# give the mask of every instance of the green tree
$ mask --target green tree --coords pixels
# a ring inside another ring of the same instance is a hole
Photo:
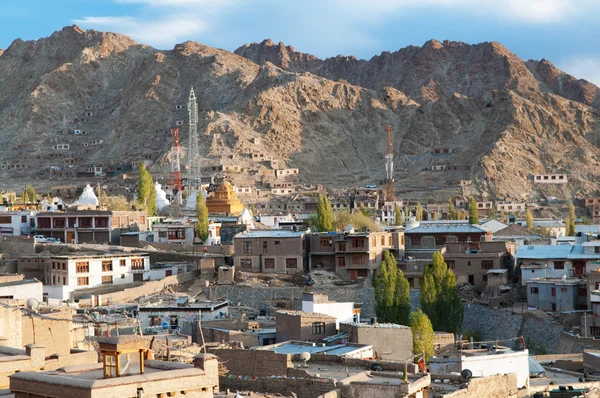
[[[454,205],[451,197],[448,201],[448,219],[451,220],[456,220],[458,219],[458,215],[454,207]]]
[[[361,230],[365,228],[368,230],[373,232],[380,231],[379,225],[370,217],[366,216],[361,212],[351,213],[347,210],[341,210],[334,213],[333,230],[344,230],[347,226],[351,225],[357,230]]]
[[[433,256],[432,263],[427,266],[424,272],[423,279],[423,284],[421,287],[421,307],[424,313],[427,314],[435,329],[438,330],[456,333],[461,330],[464,310],[458,292],[454,273],[447,266],[441,253],[436,251]]]
[[[499,218],[500,220],[498,221],[504,222],[506,221],[506,217],[507,218],[505,213],[504,210],[501,210],[499,214]]]
[[[405,222],[408,222],[409,220],[409,209],[407,205],[405,206],[404,207],[404,214]]]
[[[364,203],[361,203],[359,207],[359,211],[364,215],[370,217],[372,214],[371,210],[366,206],[365,207]]]
[[[575,212],[575,208],[572,202],[570,201],[568,206],[569,210],[569,214],[567,220],[567,228],[566,235],[569,236],[575,236],[576,232],[575,221],[576,217]]]
[[[23,195],[23,202],[26,203],[32,203],[37,202],[37,194],[35,190],[31,185],[27,185],[24,190]]]
[[[8,195],[8,203],[13,204],[15,204],[17,199],[16,194],[15,192],[9,192]]]
[[[256,216],[256,208],[254,203],[252,203],[250,207],[250,211],[251,211],[253,217]]]
[[[400,207],[401,206],[395,205],[394,209],[395,215],[395,220],[394,224],[397,226],[401,226],[403,224],[402,215],[402,211]]]
[[[197,236],[201,242],[205,243],[209,235],[208,209],[207,208],[205,198],[200,191],[197,196],[196,205],[196,213],[198,220],[196,226],[196,230]]]
[[[417,221],[419,221],[423,220],[423,208],[420,202],[418,202],[416,206],[415,215]]]
[[[487,219],[490,220],[496,220],[497,218],[497,213],[496,208],[494,204],[492,204],[492,207],[488,208],[487,213]]]
[[[413,338],[413,352],[416,356],[419,353],[424,353],[424,360],[428,361],[430,357],[434,355],[434,347],[435,333],[431,322],[427,315],[420,310],[410,313],[410,326],[412,330]]]
[[[103,197],[104,199],[107,195],[105,191],[103,190],[102,189],[99,182],[98,182],[95,189],[95,194],[100,204],[101,203]]]
[[[527,209],[526,212],[526,228],[529,229],[533,229],[533,217],[531,212],[530,209]]]
[[[326,195],[319,195],[317,206],[318,231],[321,232],[333,231],[333,222],[334,220],[333,215],[333,211],[330,203]]]
[[[139,173],[138,180],[138,197],[137,195],[138,202],[144,209],[147,212],[148,216],[154,216],[156,213],[156,192],[153,181],[151,175],[142,161],[138,168]]]
[[[401,270],[398,269],[396,261],[389,251],[384,252],[384,258],[374,280],[375,300],[375,311],[378,318],[381,322],[388,322],[408,325],[410,310],[410,289],[409,284]]]
[[[124,195],[120,195],[118,196],[106,196],[99,199],[99,203],[105,206],[107,210],[112,211],[127,211],[131,210],[132,206]]]
[[[318,219],[317,215],[313,213],[314,214],[310,214],[306,220],[307,225],[310,230],[314,232],[318,231]]]
[[[472,196],[469,201],[468,207],[469,215],[469,224],[477,224],[479,223],[479,219],[477,205],[474,198]]]

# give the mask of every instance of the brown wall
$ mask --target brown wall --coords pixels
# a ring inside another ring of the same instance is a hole
[[[412,331],[409,327],[396,328],[374,327],[359,327],[349,324],[342,324],[340,326],[340,332],[349,332],[348,341],[354,343],[372,345],[374,350],[383,360],[405,360],[412,355],[413,344]]]
[[[47,317],[39,316],[35,316],[31,317],[27,316],[22,316],[22,346],[33,343],[40,344],[45,347],[45,355],[49,356],[54,354],[65,355],[69,354],[72,347],[71,337],[72,315],[66,312],[49,313]]]
[[[230,374],[235,375],[254,376],[258,377],[287,376],[287,368],[293,366],[289,355],[284,355],[278,354],[272,351],[264,350],[225,349],[224,349],[215,349],[210,352],[217,356],[220,362],[228,369]]]
[[[293,340],[317,342],[325,337],[333,335],[337,333],[336,324],[336,318],[328,315],[318,314],[298,311],[293,313],[281,312],[276,313],[276,338],[277,342],[281,342]],[[324,333],[318,334],[313,333],[313,322],[325,322]]]

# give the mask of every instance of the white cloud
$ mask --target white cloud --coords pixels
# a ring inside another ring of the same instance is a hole
[[[579,79],[584,79],[600,87],[600,56],[576,56],[560,62],[557,66],[567,73]]]

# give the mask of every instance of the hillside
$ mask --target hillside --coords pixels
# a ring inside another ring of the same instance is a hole
[[[0,56],[0,177],[3,188],[20,188],[25,180],[41,187],[70,183],[76,177],[80,184],[95,180],[82,174],[86,165],[100,165],[109,172],[145,159],[157,177],[167,180],[171,127],[179,126],[186,146],[187,94],[193,85],[198,98],[204,176],[217,174],[220,165],[242,165],[243,173],[223,173],[237,185],[269,186],[273,163],[252,160],[252,154],[261,153],[278,161],[277,168],[298,167],[300,182],[338,187],[381,181],[384,177],[385,125],[393,125],[397,189],[406,197],[429,188],[456,190],[458,180],[472,180],[476,191],[493,196],[536,196],[543,193],[557,196],[598,191],[594,177],[600,161],[598,130],[600,95],[596,86],[563,73],[546,60],[524,62],[498,43],[469,44],[431,41],[420,47],[413,46],[365,60],[341,56],[324,60],[271,41],[244,45],[234,53],[193,42],[183,43],[168,51],[157,50],[121,35],[81,29],[73,25],[38,41],[15,40]],[[533,186],[531,173],[565,172],[570,177],[568,186]],[[452,148],[452,155],[433,156],[433,148]],[[445,165],[457,170],[430,171],[432,165]]]

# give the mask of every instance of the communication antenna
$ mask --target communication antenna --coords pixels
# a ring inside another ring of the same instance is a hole
[[[192,86],[190,90],[188,103],[189,123],[189,141],[187,165],[187,179],[188,189],[190,192],[195,191],[200,191],[201,187],[201,178],[200,159],[197,128],[198,116],[197,100]]]
[[[387,137],[386,148],[385,162],[386,176],[386,186],[385,197],[387,201],[394,202],[394,191],[393,182],[394,184],[393,171],[394,164],[393,157],[392,128],[392,127],[389,123],[385,129]]]

